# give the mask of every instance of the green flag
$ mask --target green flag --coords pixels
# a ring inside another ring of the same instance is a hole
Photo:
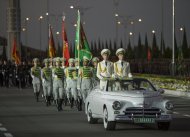
[[[83,56],[85,56],[90,59],[92,59],[92,54],[90,50],[88,42],[85,34],[84,31],[83,27],[80,20],[80,12],[78,11],[77,27],[76,32],[75,47],[75,58],[79,58],[81,61],[83,58]]]

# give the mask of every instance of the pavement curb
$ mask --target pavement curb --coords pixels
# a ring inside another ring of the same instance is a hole
[[[165,89],[164,95],[165,94],[172,95],[182,97],[186,97],[190,98],[190,92],[179,91],[169,90]]]

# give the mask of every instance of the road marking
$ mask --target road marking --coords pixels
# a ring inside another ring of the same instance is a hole
[[[189,114],[185,114],[182,116],[189,117],[190,117],[190,115]]]
[[[4,133],[5,137],[12,137],[14,136],[10,133]]]
[[[175,114],[181,114],[178,112],[172,112]]]
[[[7,129],[3,127],[0,127],[0,131],[7,131]]]

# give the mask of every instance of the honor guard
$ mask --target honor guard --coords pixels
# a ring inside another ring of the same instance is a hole
[[[20,82],[20,72],[21,70],[19,66],[16,62],[15,60],[15,64],[13,70],[14,81],[14,85],[19,88],[20,88],[21,83]]]
[[[31,76],[33,80],[32,79],[33,88],[37,103],[39,99],[39,98],[41,82],[41,68],[39,66],[39,59],[38,58],[34,58],[33,61],[34,65],[31,69]]]
[[[66,82],[66,87],[67,99],[70,101],[71,107],[72,108],[74,104],[74,100],[76,103],[77,99],[77,95],[78,97],[77,90],[77,86],[78,72],[76,68],[74,66],[75,60],[72,58],[70,58],[69,61],[69,68],[68,66],[65,70]]]
[[[53,90],[54,100],[56,100],[57,107],[58,111],[61,111],[62,109],[63,98],[64,94],[63,90],[64,86],[64,71],[61,67],[61,60],[58,56],[58,58],[56,58],[56,67],[54,68],[52,72],[53,78]]]
[[[97,72],[97,67],[99,60],[97,57],[95,57],[92,59],[93,71],[93,75],[92,82],[94,88],[96,86],[99,85],[99,79],[96,74]]]
[[[61,62],[62,60],[62,67],[60,68],[65,69],[66,66],[65,65],[66,59],[64,58],[62,58]]]
[[[110,54],[110,50],[108,49],[103,49],[101,52],[101,56],[103,57],[103,61],[102,61],[98,63],[97,72],[97,76],[100,80],[100,88],[101,90],[105,90],[107,83],[107,79],[112,78],[113,72],[113,63],[109,61],[108,60]]]
[[[81,92],[83,100],[84,104],[87,96],[90,92],[92,88],[92,81],[93,71],[92,67],[89,66],[89,61],[90,61],[85,55],[83,58],[83,68],[82,66],[79,70],[79,77],[80,75],[79,81]]]
[[[42,70],[41,75],[42,80],[43,92],[44,97],[45,95],[46,106],[47,106],[51,105],[50,101],[51,97],[51,93],[52,89],[51,91],[52,87],[51,88],[52,84],[52,71],[50,67],[49,66],[49,59],[44,59],[45,66]]]
[[[124,57],[125,51],[123,48],[119,48],[116,52],[116,57],[117,55],[119,59],[118,61],[114,63],[114,74],[115,78],[122,79],[131,78],[132,76],[131,72],[130,71],[130,66],[129,62],[124,61]],[[121,87],[119,82],[115,82],[115,90],[121,90]]]
[[[6,60],[5,59],[2,67],[2,71],[4,84],[8,89],[9,86],[9,79],[10,69],[8,64]]]

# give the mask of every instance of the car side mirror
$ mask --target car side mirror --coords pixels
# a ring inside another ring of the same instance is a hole
[[[161,94],[164,94],[165,90],[161,88],[159,90],[158,88],[158,92]]]

